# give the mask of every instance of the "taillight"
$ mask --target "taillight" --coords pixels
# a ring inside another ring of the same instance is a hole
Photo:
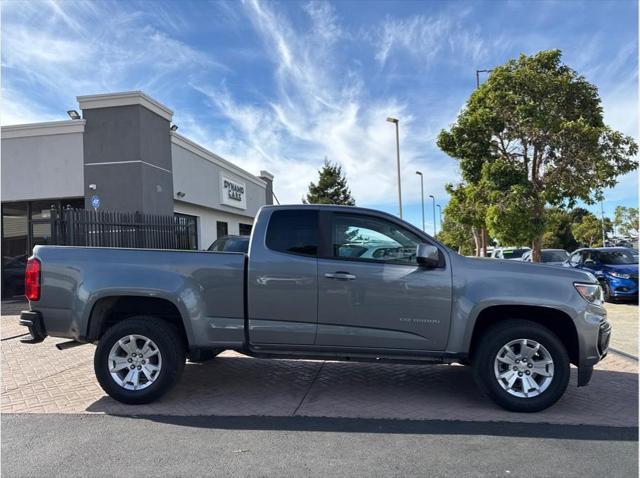
[[[30,258],[27,263],[25,275],[25,296],[30,301],[35,301],[39,300],[40,296],[41,262],[35,258]]]

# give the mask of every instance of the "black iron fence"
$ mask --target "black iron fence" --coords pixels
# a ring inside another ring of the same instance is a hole
[[[51,243],[59,245],[135,248],[180,249],[197,249],[197,234],[195,218],[187,216],[171,216],[136,213],[85,210],[81,209],[51,209]]]

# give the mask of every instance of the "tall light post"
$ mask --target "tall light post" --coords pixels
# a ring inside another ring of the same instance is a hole
[[[440,229],[442,232],[442,210],[441,205],[438,204],[437,207],[439,211],[439,217]]]
[[[389,117],[388,116],[387,121],[395,124],[396,133],[397,159],[397,170],[398,192],[399,212],[399,216],[402,220],[403,216],[402,205],[401,184],[400,161],[399,136],[399,121],[397,118]]]
[[[606,247],[606,242],[605,244],[606,239],[605,228],[604,211],[603,206],[603,200],[600,201],[601,209],[601,219],[602,239],[602,247]]]
[[[430,198],[432,198],[433,204],[433,210],[434,228],[434,238],[437,233],[436,230],[436,207],[435,198],[433,195],[429,195]]]
[[[421,195],[422,215],[422,228],[426,233],[425,225],[425,221],[424,200],[424,195],[423,180],[423,176],[422,172],[416,170],[416,174],[420,176],[421,190]]]

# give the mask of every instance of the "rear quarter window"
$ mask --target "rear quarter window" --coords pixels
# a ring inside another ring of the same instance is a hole
[[[317,256],[319,240],[318,221],[318,212],[313,210],[285,210],[281,211],[274,211],[270,218],[267,230],[266,239],[266,247],[275,251],[293,254],[312,256]]]

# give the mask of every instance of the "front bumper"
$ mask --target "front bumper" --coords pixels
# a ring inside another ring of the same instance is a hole
[[[607,275],[606,278],[609,288],[611,292],[611,296],[616,298],[637,297],[638,295],[638,281],[637,277],[635,278],[626,279],[618,278]]]
[[[47,337],[47,333],[44,324],[42,316],[39,311],[22,311],[20,317],[20,325],[28,327],[30,337],[21,339],[21,342],[28,343],[38,343],[43,341]]]
[[[578,365],[578,386],[582,386],[587,385],[591,377],[594,367],[598,362],[606,357],[608,351],[612,328],[610,323],[606,320],[606,310],[602,307],[593,305],[589,305],[587,310],[584,311],[578,324],[578,329],[580,353],[580,357]]]

